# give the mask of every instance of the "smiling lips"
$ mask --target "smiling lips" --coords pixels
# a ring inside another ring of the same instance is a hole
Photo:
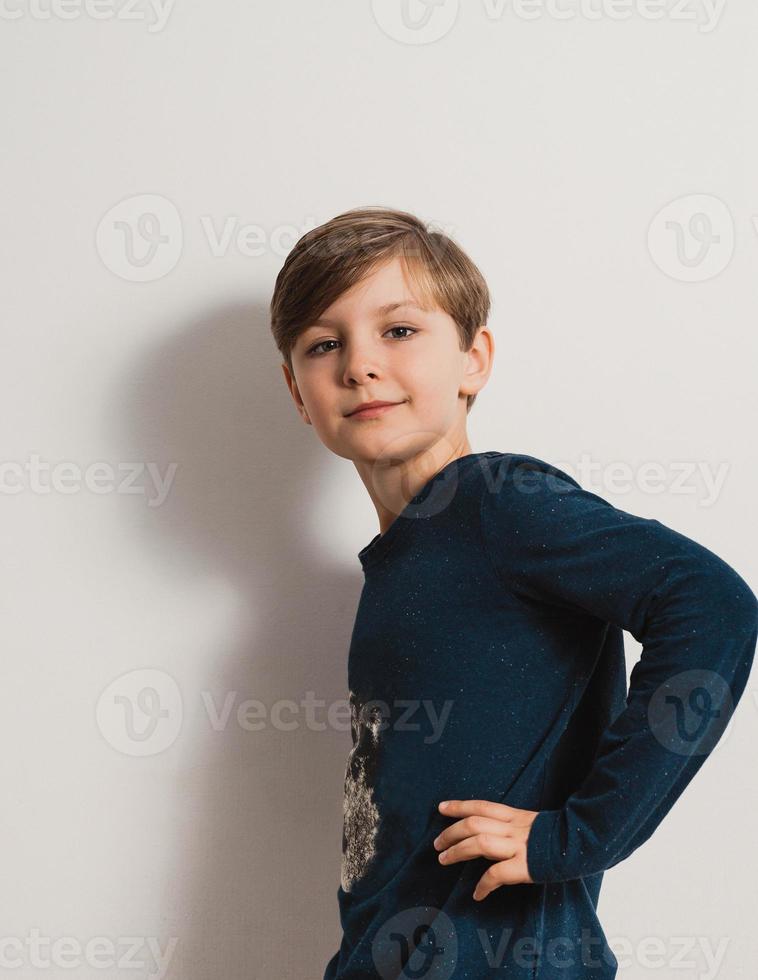
[[[395,403],[380,401],[376,401],[368,403],[360,409],[348,414],[347,417],[355,419],[365,419],[378,417],[384,414],[392,408],[403,403]]]

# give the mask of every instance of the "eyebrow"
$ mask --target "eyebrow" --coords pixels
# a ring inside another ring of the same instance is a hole
[[[399,309],[414,309],[421,312],[431,312],[428,308],[424,307],[417,303],[409,300],[410,301],[399,301],[388,303],[376,308],[373,312],[374,317],[380,317],[385,316]],[[310,323],[304,328],[303,333],[310,328],[320,325],[330,325],[334,322],[325,318],[318,318]]]
[[[386,315],[399,308],[408,308],[415,309],[422,312],[430,312],[428,309],[413,301],[400,301],[387,304],[376,309],[375,312],[376,315]]]

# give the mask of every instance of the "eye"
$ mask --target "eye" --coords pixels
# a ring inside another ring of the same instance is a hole
[[[332,340],[327,340],[318,343],[306,351],[306,356],[322,356],[319,354],[317,354],[318,349],[322,347],[326,344],[338,343],[338,341]]]
[[[386,332],[394,330],[408,330],[412,333],[416,333],[417,331],[416,329],[406,325],[396,325],[392,327]],[[401,340],[408,339],[407,337],[400,337],[395,339]]]
[[[329,339],[318,343],[306,351],[306,356],[322,356],[327,353],[333,348],[321,351],[319,349],[329,344],[339,344],[339,341]],[[388,333],[399,330],[404,331],[410,331],[411,335],[416,333],[418,329],[405,325],[394,325],[385,332]],[[398,340],[408,340],[410,335],[406,336],[394,337]]]

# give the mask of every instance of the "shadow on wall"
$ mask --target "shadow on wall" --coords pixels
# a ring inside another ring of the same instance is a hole
[[[336,899],[340,870],[343,771],[351,742],[349,726],[314,731],[303,722],[303,710],[283,713],[284,723],[299,720],[291,732],[269,719],[270,707],[281,698],[301,703],[309,690],[328,705],[347,696],[346,660],[351,626],[363,579],[355,554],[336,568],[319,551],[312,506],[319,493],[319,470],[327,451],[298,415],[284,381],[264,305],[227,306],[183,327],[128,371],[111,420],[129,449],[125,458],[156,461],[164,474],[171,461],[179,465],[166,501],[159,507],[144,508],[144,545],[171,572],[195,582],[224,580],[238,595],[242,614],[231,644],[212,651],[186,649],[187,675],[175,677],[184,701],[184,722],[177,742],[155,759],[165,764],[165,792],[177,794],[171,812],[183,815],[171,839],[154,843],[174,850],[166,895],[156,896],[154,936],[179,938],[167,976],[190,980],[261,980],[319,976],[340,942]],[[252,697],[266,704],[264,729],[248,732],[236,721],[238,704]],[[202,693],[209,692],[218,711],[229,692],[237,692],[226,730],[214,731]],[[160,670],[173,661],[158,648],[135,651],[135,667],[148,664]],[[150,793],[148,779],[134,791]],[[317,709],[317,720],[325,721],[326,709]]]

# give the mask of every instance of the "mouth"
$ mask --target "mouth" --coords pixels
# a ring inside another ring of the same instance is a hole
[[[346,417],[353,419],[366,419],[380,417],[399,405],[404,403],[401,402],[397,403],[384,403],[374,404],[348,414]]]

